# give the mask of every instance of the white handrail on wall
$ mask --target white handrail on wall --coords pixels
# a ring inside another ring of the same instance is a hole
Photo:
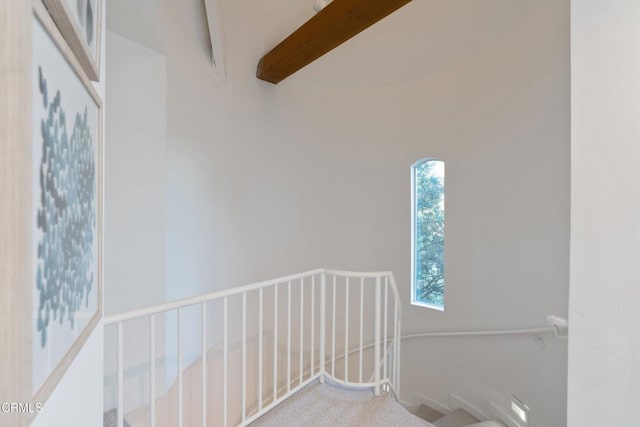
[[[207,407],[214,407],[222,411],[222,425],[247,425],[311,382],[329,380],[343,385],[372,388],[377,396],[383,388],[398,396],[400,389],[400,372],[401,306],[396,282],[391,272],[353,272],[321,268],[301,273],[110,316],[104,319],[105,325],[117,326],[117,385],[118,427],[124,427],[124,332],[127,322],[136,319],[149,319],[150,387],[149,391],[150,425],[156,427],[155,335],[157,315],[169,312],[177,312],[178,323],[177,334],[177,418],[174,425],[183,426],[185,398],[183,391],[183,313],[186,307],[200,307],[201,319],[200,350],[202,385],[199,392],[202,407],[201,426],[207,426]],[[217,343],[207,343],[207,333],[211,311],[205,307],[210,301],[222,301],[222,343],[223,388],[221,401],[214,401],[213,393],[207,393],[207,352]],[[265,389],[263,369],[263,347],[265,343],[264,292],[272,289],[273,330],[271,342],[273,346],[273,390]],[[247,368],[247,346],[248,298],[252,294],[258,298],[258,339],[257,371]],[[229,394],[230,365],[229,340],[240,340],[241,368],[234,367],[241,380],[241,403],[239,413],[230,413],[233,409]],[[230,297],[241,296],[241,337],[230,336]],[[286,350],[286,372],[279,372],[278,358],[280,350],[278,332],[280,325],[286,325]],[[298,322],[298,349],[292,349],[292,322]],[[248,401],[248,384],[257,384],[257,398],[255,402]],[[365,325],[372,326],[373,341],[364,345]],[[279,290],[287,293],[285,307],[278,308]],[[292,378],[292,356],[299,356],[296,378]],[[343,332],[344,346],[341,354],[336,355],[336,346]],[[359,296],[359,304],[349,307],[350,292]],[[365,366],[373,371],[368,381],[363,382]],[[358,353],[352,360],[354,368],[349,375],[349,354]],[[304,354],[309,354],[309,368],[304,372]],[[305,322],[305,306],[310,303],[309,321]],[[320,278],[319,301],[316,297],[316,278]],[[316,332],[319,342],[319,358],[315,360],[316,344]],[[299,300],[293,305],[293,289],[297,289]],[[355,334],[350,329],[349,322],[358,328]],[[365,309],[365,301],[372,304],[373,309]],[[373,354],[364,355],[373,346]],[[330,314],[327,299],[327,295],[331,302]],[[342,375],[337,368],[342,365]],[[311,338],[305,341],[307,332]]]
[[[496,336],[519,335],[533,335],[549,333],[555,333],[555,329],[552,327],[542,327],[538,328],[515,329],[503,330],[488,330],[466,331],[449,331],[427,332],[405,334],[401,336],[401,340],[409,340],[423,338],[450,337],[461,337],[484,336]]]

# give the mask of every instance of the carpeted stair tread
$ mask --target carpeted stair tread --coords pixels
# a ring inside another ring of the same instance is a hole
[[[327,382],[326,384],[312,383],[299,391],[253,423],[251,427],[299,427],[303,426],[316,427],[348,427],[356,426],[379,427],[424,427],[432,425],[411,413],[385,393],[376,397],[371,390],[356,390]]]
[[[103,426],[106,427],[116,427],[118,426],[117,419],[117,409],[114,408],[104,413],[103,418]],[[123,422],[124,427],[130,427],[129,423],[125,420],[124,419],[124,424]]]
[[[435,427],[458,427],[467,426],[479,423],[479,420],[467,412],[461,409],[455,409],[455,410],[446,415],[433,423]]]
[[[418,408],[415,413],[415,415],[427,421],[432,423],[435,421],[444,417],[444,414],[428,406],[422,404]]]
[[[467,425],[466,427],[507,427],[505,424],[500,421],[495,420],[491,420],[489,421],[479,422],[479,423]]]

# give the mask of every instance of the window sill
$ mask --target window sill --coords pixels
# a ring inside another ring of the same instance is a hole
[[[411,303],[412,305],[431,309],[442,312],[444,312],[444,306],[435,305],[435,304],[428,303],[417,301],[412,301]]]

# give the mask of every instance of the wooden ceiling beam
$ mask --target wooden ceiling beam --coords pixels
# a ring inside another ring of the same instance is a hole
[[[269,52],[261,58],[257,68],[257,78],[276,84],[372,25],[411,1],[412,0],[334,0]]]

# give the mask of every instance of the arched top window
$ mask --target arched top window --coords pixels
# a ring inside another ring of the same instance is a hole
[[[444,287],[445,283],[444,270],[444,222],[445,206],[444,202],[445,190],[445,165],[443,161],[435,159],[423,159],[414,164],[411,169],[412,181],[412,304],[424,306],[440,310],[444,310]]]

